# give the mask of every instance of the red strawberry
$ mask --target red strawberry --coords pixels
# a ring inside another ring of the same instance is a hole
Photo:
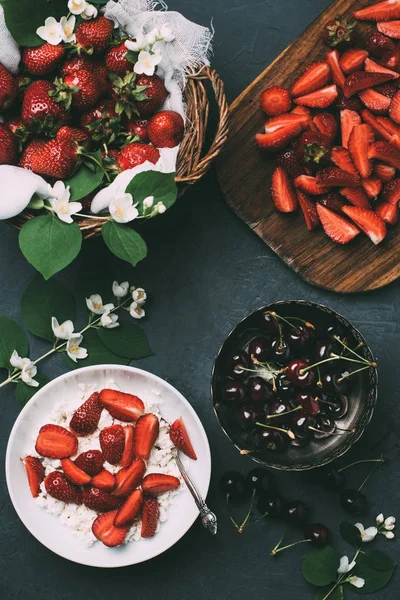
[[[133,461],[129,467],[125,467],[119,470],[115,475],[116,487],[113,492],[113,495],[120,497],[125,497],[131,494],[141,483],[146,469],[146,465],[142,459],[138,458]]]
[[[373,174],[384,182],[389,182],[393,180],[397,171],[394,167],[387,165],[383,163],[375,163],[373,170]],[[400,195],[399,198],[400,200]]]
[[[320,89],[328,84],[331,79],[331,72],[329,67],[326,62],[317,62],[310,65],[300,77],[296,80],[291,89],[292,97],[303,96]]]
[[[362,20],[385,21],[400,18],[400,4],[399,0],[384,0],[380,2],[354,12],[353,13],[354,18],[358,20]]]
[[[114,520],[118,511],[119,510],[114,510],[102,514],[97,517],[93,523],[92,527],[92,531],[95,537],[108,547],[115,547],[122,544],[129,530],[129,526],[121,527],[114,527]]]
[[[382,125],[390,135],[391,136],[400,136],[400,128],[399,124],[394,123],[390,118],[384,117],[378,117],[377,119],[378,123]],[[384,139],[388,139],[389,142],[391,138],[392,137],[387,137]]]
[[[302,129],[306,129],[311,122],[312,118],[311,112],[308,108],[304,107],[297,107],[289,113],[272,118],[268,120],[265,124],[264,129],[265,133],[272,133],[278,130],[294,125],[300,125]]]
[[[177,448],[190,458],[193,460],[197,460],[197,456],[191,442],[182,418],[179,418],[174,421],[171,426],[169,431],[169,435],[172,442],[175,446]]]
[[[399,217],[399,208],[397,204],[392,204],[384,202],[379,202],[375,208],[376,214],[380,216],[385,222],[391,225],[397,224]]]
[[[400,20],[385,22],[377,22],[377,28],[379,32],[391,38],[396,39],[400,39]]]
[[[313,119],[312,124],[312,129],[316,130],[324,136],[332,144],[337,134],[338,127],[337,122],[334,116],[330,113],[326,112],[318,113]]]
[[[157,499],[149,497],[144,497],[143,502],[142,520],[141,535],[142,538],[149,538],[153,537],[156,532],[159,516],[159,507]]]
[[[304,168],[301,164],[297,154],[293,149],[287,149],[286,151],[279,155],[277,161],[279,166],[283,168],[290,177],[295,178],[299,176],[304,173]]]
[[[89,475],[82,470],[69,458],[66,458],[61,460],[61,466],[68,480],[78,485],[85,485],[89,483],[91,479],[90,475]]]
[[[364,208],[370,208],[370,204],[367,196],[363,188],[359,187],[360,188],[344,188],[340,189],[340,194],[353,205],[358,206]]]
[[[132,143],[125,146],[120,152],[118,156],[118,165],[122,171],[133,168],[147,161],[156,164],[160,157],[159,150],[153,146],[146,144],[136,143]]]
[[[76,29],[76,43],[82,48],[86,50],[91,50],[96,53],[103,52],[109,47],[113,32],[114,27],[114,23],[110,20],[103,16],[100,16],[94,20],[82,22]]]
[[[120,119],[115,110],[115,103],[110,100],[99,104],[82,115],[80,122],[80,127],[87,129],[91,138],[98,143],[107,143],[115,137],[115,131],[120,131]]]
[[[117,513],[114,520],[114,524],[116,527],[120,527],[131,524],[135,518],[139,515],[143,505],[143,492],[139,489],[135,489],[132,493],[125,501]]]
[[[42,456],[55,459],[60,459],[69,457],[77,452],[78,446],[78,440],[75,435],[63,427],[53,424],[48,424],[41,427],[35,446],[36,452]]]
[[[370,126],[365,124],[361,124],[354,127],[351,132],[348,144],[348,148],[354,163],[358,171],[362,178],[368,178],[371,174],[373,168],[368,156],[368,146],[373,142],[374,138],[373,132]]]
[[[345,98],[344,93],[340,93],[339,98],[335,106],[341,110],[349,110],[353,111],[357,113],[363,109],[363,105],[356,95],[350,98]]]
[[[400,123],[400,90],[394,97],[391,102],[389,110],[389,114],[391,119],[397,123]]]
[[[343,72],[347,74],[350,74],[357,71],[362,70],[365,62],[368,56],[368,51],[356,48],[352,48],[345,51],[340,58],[340,66]]]
[[[332,148],[331,155],[331,161],[339,168],[352,174],[357,176],[358,174],[350,155],[349,151],[345,148],[340,146],[335,146],[337,147]]]
[[[136,424],[134,440],[134,448],[135,456],[144,460],[148,460],[151,451],[157,439],[159,432],[159,422],[157,417],[152,414],[147,414],[140,417]]]
[[[134,119],[128,123],[127,127],[127,131],[139,137],[139,141],[143,143],[147,143],[150,141],[147,133],[148,119]]]
[[[47,475],[44,481],[46,492],[55,499],[68,503],[81,504],[82,498],[80,488],[69,481],[63,473],[55,471]]]
[[[123,501],[120,499],[96,487],[91,486],[84,490],[82,494],[82,500],[84,505],[88,508],[95,511],[100,512],[105,512],[110,511],[116,509],[120,507]]]
[[[334,193],[330,193],[325,195],[318,198],[317,202],[323,206],[337,213],[341,214],[341,207],[347,203],[338,194]],[[354,189],[356,188],[351,188]]]
[[[286,173],[282,167],[277,167],[272,177],[271,195],[274,203],[275,209],[281,212],[293,212],[297,207],[297,199],[289,179]]]
[[[342,170],[337,167],[330,166],[323,169],[318,172],[317,177],[317,183],[321,185],[329,186],[350,187],[358,187],[360,184],[360,179],[358,175],[355,175],[347,171]]]
[[[391,80],[395,77],[389,73],[375,73],[359,72],[361,71],[350,74],[346,79],[344,85],[344,95],[348,98],[362,91]]]
[[[311,201],[309,197],[302,193],[301,191],[297,190],[297,198],[301,209],[303,213],[306,224],[307,229],[310,231],[318,227],[320,221],[317,212],[315,203]]]
[[[143,75],[139,75],[136,79],[136,87],[146,86],[144,92],[148,99],[144,100],[136,101],[136,106],[139,112],[140,116],[147,116],[153,114],[161,108],[168,96],[168,91],[166,90],[164,82],[156,75],[151,76]]]
[[[366,50],[373,56],[377,58],[382,58],[385,54],[394,52],[396,50],[396,46],[392,40],[386,36],[377,31],[374,31],[369,38],[366,43]]]
[[[17,148],[16,137],[9,128],[9,127],[2,123],[0,123],[0,164],[7,164],[11,165],[15,164],[17,156]]]
[[[363,180],[361,182],[364,189],[368,198],[371,200],[375,200],[380,193],[382,189],[383,185],[381,180],[375,177],[371,177]]]
[[[93,433],[97,428],[103,410],[103,406],[99,401],[99,392],[94,392],[74,413],[69,424],[71,429],[78,435],[85,436]]]
[[[286,126],[278,126],[270,131],[263,133],[256,133],[255,140],[259,148],[270,151],[281,149],[286,146],[289,142],[295,138],[297,138],[302,131],[303,127],[299,120],[292,120],[287,122]]]
[[[369,110],[362,111],[362,120],[371,127],[377,137],[385,139],[391,141],[392,135],[381,122],[382,118],[380,117],[375,117]]]
[[[281,87],[276,86],[272,86],[263,91],[260,96],[260,107],[269,117],[277,116],[289,112],[291,105],[291,97],[289,91]]]
[[[334,102],[338,96],[338,91],[336,85],[329,86],[303,96],[295,98],[294,102],[297,104],[313,108],[326,108]]]
[[[305,175],[301,175],[295,179],[294,183],[296,188],[302,192],[309,195],[321,195],[326,193],[330,190],[327,187],[320,185],[315,177]]]
[[[145,476],[142,482],[142,489],[145,494],[152,496],[157,496],[169,491],[177,489],[180,485],[179,479],[173,476],[160,473],[153,473]]]
[[[393,98],[399,90],[399,82],[395,80],[386,83],[376,87],[375,89],[380,93],[390,98]],[[395,73],[394,70],[393,73]]]
[[[400,75],[394,71],[387,68],[377,63],[371,59],[367,58],[365,61],[365,71],[367,72],[371,72],[386,73],[392,75],[393,79],[399,79]],[[384,85],[386,84],[381,84]]]
[[[41,461],[36,457],[30,456],[26,456],[24,460],[24,464],[32,497],[37,498],[40,492],[40,485],[44,479],[45,473],[45,469]]]
[[[108,70],[115,73],[119,75],[124,75],[128,71],[132,71],[135,65],[126,58],[128,51],[127,47],[125,46],[125,42],[121,43],[121,44],[110,49],[107,54],[105,60],[106,65]]]
[[[378,244],[383,240],[386,235],[386,225],[383,219],[376,214],[371,210],[353,206],[344,206],[342,209],[344,213],[352,219],[360,229],[362,229],[367,236],[372,240],[374,244]]]
[[[382,195],[382,200],[388,203],[395,205],[400,201],[400,179],[398,178],[385,184]]]
[[[73,75],[77,71],[84,69],[89,70],[93,69],[95,63],[92,62],[87,55],[83,54],[76,54],[64,62],[60,69],[60,74],[63,78],[68,75]]]
[[[162,148],[172,148],[178,145],[182,140],[185,128],[183,118],[178,112],[167,110],[158,113],[149,120],[147,128],[147,134],[151,142],[155,147]]]
[[[46,144],[46,140],[42,139],[33,139],[25,148],[20,158],[19,165],[21,167],[32,171],[31,157]]]
[[[359,97],[365,106],[369,109],[376,114],[383,115],[388,113],[391,103],[391,99],[384,95],[373,89],[369,89],[363,91],[359,93]]]
[[[322,37],[325,43],[332,48],[343,49],[355,43],[356,39],[356,22],[345,17],[336,17],[328,22],[324,27]]]
[[[382,141],[378,141],[369,145],[368,150],[368,159],[377,159],[394,167],[400,170],[400,151],[390,144]]]
[[[317,204],[317,211],[323,228],[326,234],[335,242],[341,244],[345,244],[349,242],[361,232],[352,224],[343,217],[339,215],[318,203]]]
[[[60,140],[67,140],[71,141],[75,140],[79,145],[85,147],[89,145],[90,138],[87,132],[79,128],[75,127],[66,126],[62,126],[57,132],[56,139]]]
[[[99,450],[90,450],[82,453],[75,459],[75,463],[79,468],[92,477],[95,476],[101,472],[103,468],[104,458],[103,453]]]
[[[124,435],[125,439],[124,450],[119,464],[123,467],[127,467],[132,463],[134,456],[134,427],[130,425],[124,426]]]
[[[36,121],[42,122],[47,121],[51,121],[54,123],[65,123],[69,115],[62,105],[57,103],[49,94],[49,92],[56,92],[55,88],[50,82],[43,80],[37,80],[30,84],[24,96],[22,106],[22,120],[25,125],[31,125]],[[64,177],[56,177],[61,179]]]
[[[13,75],[6,70],[4,66],[0,64],[0,110],[4,110],[8,108],[13,103],[17,96],[18,92],[17,80]]]
[[[100,433],[99,439],[104,458],[108,463],[115,465],[119,463],[123,453],[125,441],[124,430],[122,426],[117,424],[104,428]]]
[[[393,70],[398,71],[400,68],[400,49],[396,48],[393,52],[389,52],[384,55],[381,60],[381,63],[386,67],[390,69],[395,69]]]
[[[60,62],[64,54],[65,49],[61,44],[57,45],[53,45],[47,42],[39,47],[29,48],[24,48],[22,56],[22,61],[29,74],[39,76],[46,75],[54,71]]]
[[[343,89],[345,77],[339,63],[339,54],[337,50],[333,50],[325,55],[325,60],[329,66],[331,71],[333,80],[339,87]]]
[[[91,482],[93,486],[98,488],[107,492],[112,492],[115,487],[116,483],[113,474],[106,470],[102,470],[97,474],[93,477]]]
[[[71,106],[82,111],[86,110],[94,105],[100,97],[100,88],[97,79],[93,70],[81,69],[65,76],[64,79],[56,78],[55,85],[56,89],[52,95],[56,101],[64,106],[68,110]]]
[[[104,389],[100,392],[99,399],[100,403],[104,406],[113,417],[122,421],[129,422],[135,421],[144,413],[144,405],[141,399],[134,395],[110,389]]]

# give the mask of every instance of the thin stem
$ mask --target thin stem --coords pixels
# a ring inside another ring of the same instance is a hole
[[[299,321],[305,325],[307,327],[312,328],[310,329],[315,329],[315,326],[311,323],[305,320],[298,317],[287,317],[288,320],[295,320]]]
[[[367,476],[359,487],[358,490],[359,493],[361,490],[370,478],[379,467],[379,465],[381,462],[380,460],[379,463],[376,465],[374,467]]]
[[[378,462],[380,463],[384,463],[387,461],[382,457],[378,459],[371,459],[359,460],[349,464],[339,469],[338,470],[339,473],[344,471],[349,468],[356,465],[366,463],[374,463]]]
[[[310,543],[311,541],[311,539],[303,539],[291,544],[289,544],[285,546],[279,547],[279,545],[277,549],[274,548],[270,553],[270,556],[274,556],[278,553],[295,546],[304,543]]]
[[[272,317],[276,319],[276,318],[281,320],[291,327],[295,329],[296,329],[296,326],[289,322],[288,320],[274,312],[270,312],[272,313],[269,313]]]
[[[258,422],[256,422],[256,425],[269,429],[272,429],[283,433],[287,435],[292,439],[295,439],[295,436],[291,430],[288,430],[270,425],[268,425]]]
[[[338,384],[339,383],[351,376],[367,369],[369,369],[372,367],[369,365],[367,365],[363,367],[347,374],[337,380]]]
[[[361,356],[343,342],[339,337],[334,335],[334,339],[340,343],[345,349],[356,356],[364,362],[371,364],[368,360]],[[358,348],[358,347],[359,346],[355,347]]]
[[[110,218],[106,215],[102,216],[97,216],[80,213],[75,213],[76,216],[84,217],[85,218],[95,220],[100,220],[104,221],[104,219],[108,219]]]
[[[329,362],[330,362],[333,360],[337,360],[342,357],[334,355],[329,358],[323,360],[319,362],[301,369],[299,372],[301,373],[299,374],[303,374],[305,373],[311,369],[319,366],[322,364]]]
[[[256,490],[254,488],[251,501],[249,509],[244,520],[238,529],[238,533],[242,533],[250,517],[253,507]]]
[[[226,496],[226,505],[228,514],[231,521],[237,530],[239,529],[239,526],[234,519],[231,514],[229,508],[229,499],[230,495],[229,492]]]
[[[98,166],[102,171],[104,173],[108,183],[111,183],[111,179],[108,173],[102,164],[96,158],[91,155],[84,152],[80,152],[81,155],[90,160]]]
[[[267,414],[266,419],[269,419],[283,416],[297,411],[302,410],[302,406],[300,405],[295,408],[288,411],[283,412],[278,414],[268,415]]]
[[[366,364],[371,367],[376,367],[376,363],[371,363],[363,359],[361,360],[357,360],[349,357],[332,354],[333,357],[352,362],[360,364]]]

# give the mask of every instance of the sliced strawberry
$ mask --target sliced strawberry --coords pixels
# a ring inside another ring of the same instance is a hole
[[[370,110],[376,114],[380,115],[384,115],[388,113],[391,103],[391,99],[384,95],[373,89],[369,89],[363,91],[359,93],[359,97],[365,106]]]
[[[332,167],[327,167],[319,171],[317,175],[317,183],[321,185],[329,186],[334,187],[336,186],[341,187],[358,187],[360,184],[360,177],[351,173],[347,171],[341,170],[340,168],[331,166]]]
[[[308,126],[312,118],[311,113],[307,108],[302,107],[302,111],[298,112],[299,107],[298,107],[289,113],[274,117],[270,119],[265,123],[264,128],[265,133],[272,133],[280,129],[285,128],[289,126],[296,125],[301,125],[303,129]]]
[[[78,485],[84,485],[88,484],[91,480],[91,476],[86,473],[77,466],[73,461],[67,458],[61,460],[61,466],[67,478],[74,483]]]
[[[174,421],[171,426],[169,431],[169,435],[172,442],[176,448],[177,448],[186,455],[193,460],[197,460],[197,456],[191,442],[184,423],[182,417]]]
[[[130,425],[124,426],[124,431],[125,441],[124,450],[119,464],[123,467],[129,466],[132,462],[134,457],[134,427]]]
[[[291,92],[292,96],[302,96],[320,89],[326,85],[331,81],[331,72],[327,62],[317,62],[310,65],[300,77],[296,81],[292,87]]]
[[[353,205],[365,208],[370,208],[370,204],[367,196],[363,188],[359,187],[360,188],[344,188],[340,189],[340,194]]]
[[[291,105],[291,97],[289,91],[283,88],[277,86],[273,86],[268,88],[261,93],[260,100],[260,107],[268,116],[276,116],[289,112]]]
[[[381,121],[382,117],[377,117],[373,115],[368,109],[362,111],[362,117],[363,121],[371,127],[377,137],[391,141],[392,136],[382,124]]]
[[[374,177],[369,177],[371,178],[363,179],[361,182],[367,196],[370,200],[374,200],[380,193],[382,189],[383,185],[382,181],[378,178]]]
[[[96,475],[101,472],[103,468],[104,458],[103,453],[99,450],[90,450],[82,453],[75,459],[75,465],[80,469],[92,477]]]
[[[143,502],[142,520],[141,535],[142,538],[149,538],[153,537],[156,532],[158,523],[159,515],[159,506],[158,502],[156,498],[148,497],[144,497]]]
[[[294,182],[297,189],[306,194],[311,195],[318,195],[327,193],[330,189],[328,187],[320,185],[315,177],[310,176],[306,175],[302,175],[297,177]]]
[[[400,169],[400,151],[392,145],[386,142],[379,141],[369,145],[368,150],[368,159],[377,159],[394,167]]]
[[[114,510],[122,505],[123,501],[122,499],[110,494],[99,488],[91,486],[82,492],[82,500],[84,505],[88,508],[97,512],[107,512],[111,510]]]
[[[334,83],[333,85],[323,88],[309,94],[295,98],[294,102],[299,105],[300,105],[312,108],[326,108],[332,104],[338,97],[338,92],[337,87]]]
[[[55,459],[60,459],[69,457],[77,452],[78,446],[78,440],[75,435],[63,427],[53,424],[48,424],[41,427],[35,446],[36,452],[42,456]]]
[[[362,70],[365,62],[368,56],[368,51],[356,48],[351,48],[344,51],[340,59],[339,63],[342,71],[347,74]]]
[[[361,124],[361,119],[359,115],[355,112],[347,109],[340,111],[340,116],[342,139],[342,145],[344,148],[348,148],[348,141],[353,128],[357,125]]]
[[[40,490],[40,485],[44,479],[45,473],[45,469],[42,463],[39,458],[31,456],[26,456],[24,460],[24,465],[28,480],[28,482],[31,493],[34,498],[38,497]]]
[[[390,135],[391,136],[400,136],[400,126],[389,118],[387,117],[377,117],[377,121],[385,128]],[[392,139],[388,137],[384,139],[386,139],[389,141]]]
[[[392,39],[400,39],[400,20],[396,20],[388,22],[378,22],[377,27],[378,31],[383,34]]]
[[[179,479],[173,476],[160,473],[152,473],[145,476],[142,482],[142,489],[145,494],[152,496],[157,496],[169,491],[177,489],[180,485]]]
[[[391,99],[396,95],[399,90],[399,84],[400,83],[395,80],[392,81],[375,87],[378,92],[386,96]]]
[[[336,107],[341,110],[350,110],[359,113],[363,109],[363,105],[356,95],[351,98],[345,98],[341,90],[338,101],[336,103]]]
[[[353,206],[344,206],[342,209],[345,214],[351,218],[362,231],[372,240],[374,244],[378,244],[383,240],[386,235],[386,225],[382,218],[371,210]]]
[[[396,71],[399,71],[400,67],[400,49],[396,47],[395,50],[391,51],[387,53],[382,57],[381,62],[384,66],[390,69],[392,69]]]
[[[390,118],[394,121],[399,124],[400,122],[400,90],[393,98],[391,101],[389,112]]]
[[[400,201],[400,179],[398,178],[385,184],[382,195],[382,200],[388,203],[395,205]]]
[[[70,503],[81,504],[82,498],[80,488],[69,481],[63,473],[55,471],[47,475],[44,481],[46,492],[52,497],[66,503]]]
[[[304,167],[301,162],[296,152],[292,149],[286,149],[283,153],[279,155],[277,161],[279,166],[283,168],[290,177],[295,178],[304,173]]]
[[[339,63],[339,53],[335,48],[325,55],[325,62],[329,65],[334,83],[342,89],[344,84],[345,79],[345,75],[344,75]]]
[[[297,190],[297,196],[299,204],[303,213],[306,224],[307,229],[310,231],[318,227],[319,223],[319,219],[315,204],[311,201],[309,197],[302,193],[301,191]]]
[[[317,210],[323,228],[326,234],[335,242],[341,244],[345,244],[349,242],[361,232],[352,224],[340,215],[334,212],[318,203],[317,204]]]
[[[371,55],[378,58],[382,58],[385,54],[396,51],[396,46],[394,42],[389,38],[385,36],[376,30],[375,29],[368,39],[366,43],[366,48]]]
[[[296,196],[288,176],[282,167],[277,167],[272,177],[271,195],[274,203],[275,209],[281,212],[293,212],[297,207],[297,201]]]
[[[348,144],[348,148],[354,163],[358,171],[362,178],[367,178],[371,175],[372,169],[372,165],[368,155],[368,148],[374,139],[374,135],[371,126],[364,124],[354,126],[351,133]]]
[[[115,510],[101,514],[97,517],[93,523],[92,527],[92,531],[95,537],[108,547],[115,547],[121,545],[124,541],[129,530],[129,526],[121,527],[114,527],[114,520],[118,511],[118,510]]]
[[[100,403],[104,406],[113,417],[119,420],[127,422],[135,422],[144,412],[144,405],[141,399],[134,395],[110,389],[104,389],[100,392],[99,399]]]
[[[99,393],[95,391],[74,413],[70,422],[70,427],[77,435],[84,436],[91,434],[97,429],[103,408],[99,401]]]
[[[375,212],[387,223],[391,225],[397,224],[399,217],[399,209],[398,204],[392,204],[380,201],[375,208]]]
[[[287,146],[289,142],[300,135],[302,127],[299,123],[293,124],[270,133],[256,133],[255,140],[257,146],[263,150],[272,151],[280,150]]]
[[[342,206],[346,204],[345,200],[339,195],[335,193],[329,193],[317,199],[318,204],[320,204],[325,207],[338,213],[341,214]],[[350,189],[355,189],[354,187]]]
[[[338,127],[337,122],[334,116],[330,113],[326,112],[323,112],[318,114],[314,117],[311,125],[311,129],[316,132],[321,134],[332,144],[337,134]]]
[[[388,73],[369,73],[360,71],[351,74],[346,79],[344,85],[344,95],[349,98],[363,90],[368,89],[377,85],[384,83],[393,79],[392,75]]]
[[[115,474],[116,485],[112,495],[119,497],[126,497],[135,489],[140,485],[146,470],[146,465],[142,459],[138,458],[132,462],[130,466],[123,468]]]
[[[143,492],[139,489],[135,489],[132,493],[125,501],[117,513],[114,520],[114,526],[119,527],[131,524],[135,518],[139,515],[143,505]]]
[[[107,492],[111,492],[115,488],[116,482],[113,474],[108,471],[104,469],[99,473],[93,477],[92,476],[91,484],[95,487]]]
[[[400,74],[381,65],[377,63],[371,59],[367,58],[365,61],[365,71],[370,72],[386,73],[392,75],[394,79],[398,79],[400,76]]]
[[[105,427],[100,433],[99,440],[103,455],[105,460],[111,464],[116,465],[120,462],[123,453],[125,442],[124,428],[118,424],[113,426]]]
[[[380,163],[376,162],[373,168],[373,174],[380,179],[385,183],[392,181],[394,178],[396,173],[396,169],[389,165],[385,165],[384,163]]]
[[[384,0],[380,2],[354,12],[353,13],[354,18],[358,20],[387,21],[400,18],[400,0]]]
[[[151,451],[157,439],[159,432],[159,422],[157,417],[152,414],[146,414],[139,419],[135,428],[134,445],[134,452],[136,457],[141,459],[148,460]]]
[[[351,158],[349,151],[345,148],[341,146],[334,146],[331,151],[331,160],[337,167],[354,175],[358,176],[358,173]]]

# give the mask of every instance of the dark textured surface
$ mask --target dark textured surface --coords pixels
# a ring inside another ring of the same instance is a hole
[[[19,411],[11,388],[0,391],[1,496],[0,501],[0,599],[5,600],[40,600],[50,598],[65,600],[102,600],[129,597],[139,600],[244,600],[250,598],[267,598],[271,600],[312,599],[316,591],[301,578],[300,559],[305,547],[288,551],[276,559],[269,558],[267,554],[284,532],[284,525],[271,520],[254,525],[239,536],[227,518],[217,484],[222,472],[233,467],[245,473],[253,466],[251,460],[240,456],[220,430],[210,407],[209,384],[213,359],[225,335],[248,312],[263,304],[286,298],[299,298],[326,303],[352,321],[362,331],[380,362],[380,395],[375,416],[365,435],[349,456],[349,460],[386,452],[392,457],[391,464],[377,472],[366,489],[371,508],[368,516],[361,519],[365,525],[371,524],[378,513],[395,514],[399,506],[399,465],[400,395],[397,383],[399,352],[399,282],[379,291],[363,295],[345,296],[322,292],[303,282],[229,211],[220,195],[213,173],[164,217],[148,225],[144,233],[150,247],[149,258],[135,270],[110,257],[99,240],[88,243],[82,256],[59,279],[74,287],[81,264],[109,266],[117,279],[127,278],[145,287],[153,300],[148,305],[149,318],[145,326],[156,356],[136,364],[167,379],[191,401],[203,422],[209,436],[213,458],[213,473],[209,503],[219,516],[220,532],[214,539],[197,523],[178,544],[164,555],[144,565],[107,572],[68,563],[44,548],[27,532],[15,514],[7,495],[3,468],[5,447],[10,430]],[[236,0],[189,2],[175,0],[170,7],[182,11],[191,19],[206,24],[212,15],[216,32],[214,65],[225,79],[230,101],[328,5],[328,1],[316,0]],[[338,505],[338,495],[325,492],[308,474],[278,474],[279,485],[286,498],[302,498],[312,506],[312,519],[326,523],[335,533],[333,542],[344,555],[352,551],[337,535],[338,525],[345,515]],[[1,270],[0,307],[3,314],[19,320],[19,299],[33,272],[21,256],[15,231],[2,224],[1,229]],[[400,596],[399,575],[384,591],[368,596],[372,599],[394,600]],[[43,368],[48,376],[55,377],[66,371],[62,358],[58,357]],[[399,544],[382,539],[377,544],[399,559]],[[368,469],[367,465],[353,470],[354,485],[359,485]],[[43,352],[45,344],[31,338],[31,356],[37,356]],[[287,539],[297,540],[302,533],[290,530]]]

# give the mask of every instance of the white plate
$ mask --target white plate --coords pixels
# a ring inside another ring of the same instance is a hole
[[[162,401],[160,411],[167,420],[172,421],[182,416],[198,457],[198,461],[190,461],[190,473],[204,499],[209,489],[211,470],[210,449],[205,431],[195,411],[184,397],[173,387],[157,376],[137,368],[111,365],[100,365],[72,371],[50,382],[31,399],[18,416],[9,438],[6,456],[6,476],[9,493],[16,512],[29,531],[45,546],[60,556],[84,565],[107,568],[128,566],[151,559],[173,546],[190,528],[199,514],[188,489],[177,495],[173,504],[168,507],[168,519],[153,538],[129,543],[116,548],[109,548],[97,542],[90,548],[83,547],[71,530],[60,522],[58,518],[38,506],[31,496],[21,458],[33,451],[35,432],[48,420],[54,405],[68,399],[71,394],[79,391],[78,384],[83,383],[89,388],[93,385],[100,390],[113,380],[121,391],[134,393],[145,401],[152,398]]]

